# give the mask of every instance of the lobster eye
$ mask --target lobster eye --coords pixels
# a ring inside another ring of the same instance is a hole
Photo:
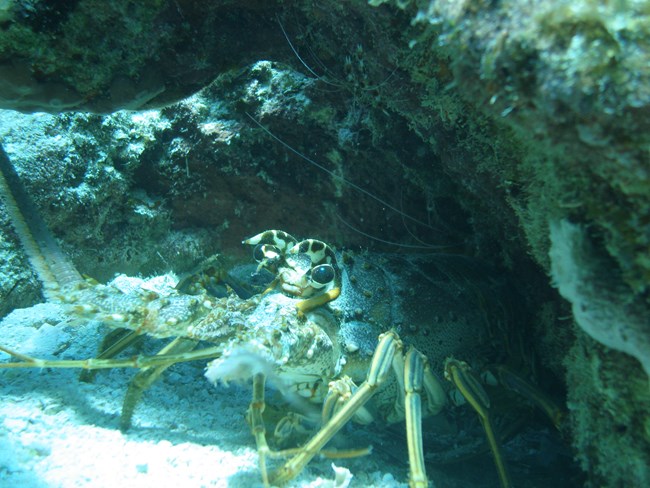
[[[315,267],[311,270],[311,280],[316,283],[321,285],[325,285],[333,281],[335,276],[335,271],[332,265],[328,264],[323,264]]]
[[[253,252],[253,256],[255,260],[255,261],[259,262],[263,261],[265,257],[264,254],[264,245],[259,244],[254,247]]]

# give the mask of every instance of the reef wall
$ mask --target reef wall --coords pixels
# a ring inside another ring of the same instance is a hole
[[[536,341],[536,352],[566,392],[571,443],[591,486],[641,486],[650,484],[650,423],[648,379],[650,332],[650,165],[648,159],[650,2],[541,1],[488,1],[212,2],[173,1],[111,2],[80,0],[73,2],[0,1],[0,106],[25,112],[44,111],[54,115],[3,114],[2,142],[48,223],[81,270],[104,280],[116,271],[150,273],[171,266],[183,270],[199,257],[221,249],[236,249],[238,240],[267,227],[291,229],[298,235],[316,235],[338,245],[398,249],[389,243],[472,254],[510,272],[524,293],[531,320],[520,327]],[[4,219],[2,223],[5,277],[3,310],[27,303],[37,292]],[[288,150],[263,128],[325,168],[326,172]],[[360,192],[344,181],[354,182],[381,201]],[[58,114],[72,109],[96,114]],[[122,108],[152,111],[111,113]],[[199,95],[180,100],[207,86]]]

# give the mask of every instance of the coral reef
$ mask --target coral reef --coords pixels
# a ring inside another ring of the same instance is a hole
[[[265,2],[235,2],[228,0],[205,3],[183,0],[159,0],[106,2],[99,0],[54,1],[28,0],[3,1],[0,7],[0,66],[1,106],[23,111],[44,111],[54,113],[65,110],[84,110],[108,112],[118,109],[140,109],[159,106],[183,98],[203,87],[222,70],[264,58],[271,40],[282,35],[263,19]]]
[[[25,115],[3,110],[0,130],[6,151],[32,198],[55,235],[66,234],[64,248],[82,272],[101,280],[109,279],[120,267],[134,274],[141,272],[148,273],[167,266],[166,260],[179,259],[187,265],[203,256],[201,233],[196,233],[189,238],[181,231],[172,231],[166,209],[154,198],[149,197],[143,189],[132,189],[130,181],[140,164],[141,155],[154,146],[156,137],[164,130],[166,122],[153,113],[131,114],[122,113],[105,117],[88,114],[54,116],[43,114]],[[158,241],[161,247],[154,250],[149,243]]]
[[[588,475],[591,485],[608,486],[628,486],[632,481],[642,486],[650,482],[650,473],[648,467],[648,447],[650,439],[649,417],[650,394],[646,377],[638,362],[628,355],[614,351],[596,342],[584,333],[579,333],[578,338],[566,357],[568,381],[571,386],[566,403],[570,410],[574,446],[577,460]]]
[[[25,255],[19,249],[18,240],[14,233],[3,207],[0,211],[0,227],[2,231],[0,235],[0,266],[2,270],[0,277],[0,317],[14,309],[28,306],[36,302],[40,297],[40,287],[35,274],[29,266]]]
[[[30,115],[3,114],[2,142],[48,223],[82,270],[105,280],[115,271],[144,273],[188,266],[193,260],[216,249],[231,248],[253,229],[276,227],[346,245],[398,249],[380,240],[432,251],[432,244],[486,259],[511,274],[530,313],[520,326],[531,340],[545,370],[539,381],[569,402],[571,442],[592,486],[644,486],[649,480],[647,377],[637,358],[648,371],[650,253],[650,164],[647,153],[650,92],[650,4],[644,0],[629,2],[510,0],[505,2],[401,0],[297,2],[211,2],[206,6],[187,1],[109,2],[15,2],[0,2],[0,82],[3,108],[57,112],[74,108],[101,112],[175,104],[146,113]],[[6,264],[24,262],[6,225],[2,225]],[[13,270],[1,288],[5,297],[32,280]],[[279,143],[265,128],[326,170],[320,169]],[[374,194],[378,200],[359,192],[350,182]],[[203,93],[177,101],[204,86]],[[33,297],[34,287],[19,292]]]
[[[626,287],[615,273],[616,268],[610,260],[597,254],[584,229],[567,221],[551,222],[550,230],[551,246],[550,252],[552,277],[561,294],[572,304],[573,314],[577,324],[594,339],[611,348],[630,354],[640,362],[646,373],[650,375],[650,325],[648,321],[650,312],[640,298],[632,299]]]
[[[647,369],[649,324],[648,277],[650,198],[650,169],[647,156],[648,86],[648,8],[647,3],[555,2],[508,2],[495,9],[472,2],[423,2],[417,17],[436,32],[440,52],[447,54],[454,90],[497,124],[497,133],[512,129],[520,150],[515,160],[488,161],[489,172],[501,175],[508,184],[502,187],[535,260],[550,274],[552,265],[561,293],[572,303],[576,324],[601,344],[633,354]],[[573,442],[591,483],[596,486],[644,485],[648,478],[647,429],[634,427],[646,424],[647,377],[639,367],[610,349],[587,344],[590,339],[581,335],[582,355],[569,354],[566,361],[568,394],[572,407]],[[610,429],[609,419],[602,419],[597,402],[608,405],[612,418],[621,423]],[[607,363],[608,382],[603,382],[603,372],[590,366],[599,363]],[[554,335],[558,327],[548,322],[542,334]],[[548,223],[566,220],[551,232]],[[554,235],[554,248],[549,262],[549,242]]]

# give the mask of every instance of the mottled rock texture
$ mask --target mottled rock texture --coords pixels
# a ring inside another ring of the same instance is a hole
[[[650,333],[650,168],[648,159],[650,2],[597,2],[592,0],[428,1],[273,2],[101,1],[79,0],[75,2],[0,1],[0,106],[21,110],[112,112],[121,108],[150,108],[172,103],[213,82],[203,94],[146,116],[130,114],[57,116],[42,129],[52,139],[47,172],[34,157],[15,158],[19,170],[53,230],[83,269],[99,266],[101,278],[117,270],[121,255],[138,256],[130,264],[146,273],[167,265],[182,267],[196,255],[236,246],[237,240],[266,228],[276,227],[342,244],[397,249],[353,230],[409,246],[447,245],[446,251],[462,251],[486,260],[509,272],[525,296],[530,320],[520,325],[549,374],[546,387],[566,392],[570,414],[567,431],[591,486],[644,486],[650,484],[648,380],[638,361],[611,348],[631,353],[621,332],[627,328],[647,341]],[[609,342],[593,331],[593,309],[571,315],[571,306],[607,310],[607,299],[613,304],[600,327],[619,339]],[[557,244],[550,257],[551,227],[579,232],[579,246]],[[326,172],[291,152],[256,124],[255,120],[330,172]],[[612,293],[585,293],[588,283],[571,281],[596,275]],[[196,247],[190,252],[152,244],[173,241],[181,233]],[[5,149],[16,134],[16,127],[3,130]],[[584,270],[579,276],[562,273],[567,264]],[[378,196],[380,202],[357,190],[341,177]],[[632,352],[647,365],[647,352]],[[549,285],[557,285],[566,302]]]

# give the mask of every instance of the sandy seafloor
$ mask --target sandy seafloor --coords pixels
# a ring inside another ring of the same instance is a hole
[[[175,365],[145,395],[135,414],[133,427],[124,435],[118,428],[120,410],[128,382],[136,370],[102,370],[92,384],[78,381],[79,369],[0,369],[0,486],[28,488],[133,487],[261,487],[254,441],[244,417],[250,399],[251,385],[212,386],[203,376],[205,361]],[[86,359],[94,356],[105,329],[98,324],[91,323],[80,326],[67,326],[57,304],[40,304],[30,308],[14,311],[0,323],[0,344],[34,357],[65,359]],[[347,467],[353,476],[350,486],[387,487],[406,486],[407,468],[404,462],[392,461],[379,453],[367,457],[336,461],[337,466]],[[330,459],[315,459],[291,486],[309,487],[336,486]],[[372,443],[377,444],[376,431],[352,426],[342,435],[351,447],[364,447]],[[165,342],[150,340],[148,354],[163,346]],[[388,445],[386,451],[404,448]],[[273,392],[269,392],[269,403],[273,402]],[[0,353],[0,360],[5,361],[7,356]]]

